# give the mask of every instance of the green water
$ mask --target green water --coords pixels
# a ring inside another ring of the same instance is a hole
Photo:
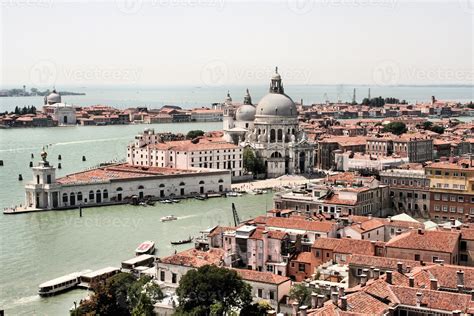
[[[198,235],[199,230],[218,224],[228,225],[232,223],[231,202],[235,202],[241,218],[246,219],[262,213],[271,206],[271,194],[230,198],[218,198],[205,201],[189,200],[176,204],[157,204],[152,207],[134,207],[126,205],[84,209],[82,219],[76,210],[13,215],[0,215],[0,309],[5,309],[7,315],[66,315],[70,307],[86,295],[85,291],[77,290],[48,298],[40,298],[36,293],[38,284],[50,279],[79,270],[102,268],[108,266],[119,266],[121,261],[131,258],[137,245],[144,240],[153,240],[157,243],[158,255],[162,256],[172,254],[175,248],[170,245],[170,241]],[[4,160],[4,166],[0,168],[1,189],[0,194],[0,204],[2,208],[23,202],[23,184],[31,178],[29,164],[31,152],[35,154],[35,163],[42,145],[51,144],[48,150],[50,162],[57,166],[57,156],[61,153],[63,169],[59,170],[58,175],[81,170],[107,160],[125,158],[125,145],[139,132],[145,128],[152,127],[157,131],[185,132],[191,129],[216,130],[221,128],[221,123],[190,124],[170,124],[91,127],[69,127],[61,128],[0,130],[0,159]],[[175,214],[180,220],[162,223],[160,217]],[[189,244],[176,247],[177,251],[189,248]],[[18,173],[23,173],[24,182],[18,182]],[[81,162],[82,154],[88,158],[86,162]]]

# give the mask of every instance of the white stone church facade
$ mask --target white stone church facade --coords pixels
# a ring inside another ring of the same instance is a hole
[[[277,69],[272,77],[268,94],[261,99],[257,106],[252,105],[248,90],[243,104],[239,106],[234,106],[229,94],[224,105],[224,128],[225,138],[229,141],[238,144],[242,147],[249,147],[253,149],[256,155],[264,161],[266,167],[267,177],[272,178],[287,174],[311,173],[313,169],[315,144],[309,142],[304,131],[299,129],[297,108],[292,99],[284,93],[281,77]]]

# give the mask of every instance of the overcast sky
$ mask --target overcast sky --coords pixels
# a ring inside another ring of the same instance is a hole
[[[471,0],[453,0],[449,2],[433,2],[421,1],[414,3],[398,0],[319,0],[240,2],[225,0],[164,0],[110,1],[101,3],[46,0],[0,0],[1,17],[0,22],[1,50],[0,84],[33,86],[118,84],[131,85],[187,85],[264,84],[278,65],[286,84],[465,84],[473,84],[473,32],[474,6]]]

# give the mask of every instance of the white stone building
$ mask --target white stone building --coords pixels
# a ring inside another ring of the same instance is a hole
[[[167,168],[188,169],[198,168],[207,169],[230,170],[233,178],[237,178],[243,175],[243,148],[228,142],[221,138],[209,137],[199,137],[193,140],[186,140],[165,142],[161,142],[159,136],[155,134],[153,130],[145,130],[143,134],[137,135],[134,142],[127,147],[127,161],[130,165],[139,166],[147,166]]]
[[[306,135],[299,127],[297,108],[292,99],[284,93],[281,77],[277,70],[271,79],[269,93],[261,99],[256,108],[252,106],[249,93],[247,95],[244,104],[238,107],[228,104],[224,110],[224,125],[225,139],[233,141],[243,147],[249,147],[265,162],[267,177],[276,177],[286,174],[308,173],[312,171],[314,163],[314,144],[308,142]]]
[[[126,203],[131,200],[134,196],[138,199],[151,198],[180,197],[216,192],[222,192],[230,190],[231,178],[229,170],[203,170],[196,169],[188,170],[152,167],[141,167],[124,164],[117,164],[75,173],[56,179],[55,173],[56,169],[46,160],[47,155],[44,151],[39,165],[33,168],[34,179],[25,185],[26,197],[26,208],[41,209],[57,209]]]
[[[72,105],[66,104],[61,102],[61,96],[56,90],[52,90],[54,91],[44,98],[44,104],[43,108],[44,112],[51,115],[54,120],[57,120],[59,125],[74,125],[77,123],[76,116],[76,109]]]

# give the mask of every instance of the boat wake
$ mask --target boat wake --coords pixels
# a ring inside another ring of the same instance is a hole
[[[178,217],[179,220],[184,219],[196,217],[199,215],[185,215],[187,216],[182,216]]]
[[[8,304],[5,306],[3,306],[7,309],[9,309],[17,306],[26,305],[33,302],[41,300],[39,295],[31,295],[33,296],[22,297],[17,299],[9,304]]]
[[[103,142],[108,141],[119,140],[130,139],[127,137],[119,137],[117,138],[107,138],[101,139],[83,140],[66,142],[61,142],[51,144],[54,146],[62,146],[76,144],[92,143],[97,142]]]

